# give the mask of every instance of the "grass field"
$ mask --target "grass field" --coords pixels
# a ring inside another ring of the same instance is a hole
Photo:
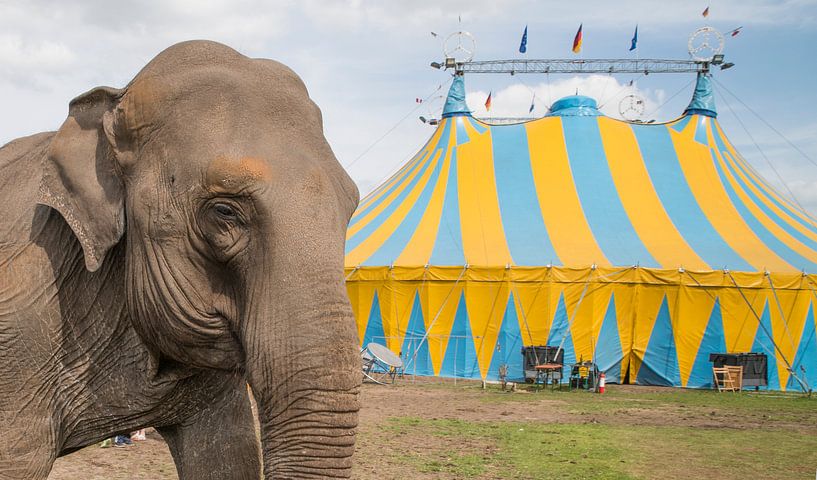
[[[698,478],[729,479],[813,479],[817,468],[817,400],[796,395],[752,393],[731,394],[708,391],[622,386],[611,386],[604,395],[556,390],[504,392],[495,387],[484,390],[475,382],[403,381],[392,387],[364,385],[354,479],[538,479],[549,478],[572,479],[675,479]],[[58,461],[50,480],[77,478],[71,473],[82,472],[82,478],[176,478],[167,449],[155,432],[147,441],[131,449],[118,450],[90,447]]]

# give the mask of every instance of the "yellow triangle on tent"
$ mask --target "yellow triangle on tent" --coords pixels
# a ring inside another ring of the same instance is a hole
[[[583,299],[580,292],[575,304],[568,304],[568,317],[572,323],[570,327],[573,345],[577,361],[593,360],[600,331],[612,293],[612,289],[609,284],[596,284],[592,283],[587,286]],[[577,285],[583,290],[585,285]],[[581,304],[577,305],[580,299]]]
[[[395,353],[399,353],[402,348],[408,326],[412,313],[417,287],[417,282],[398,282],[394,281],[389,283],[389,288],[392,293],[391,298],[390,306],[392,310],[389,313],[390,323],[393,323],[396,327],[393,333],[387,334],[391,336],[389,346]]]
[[[622,358],[620,376],[622,382],[626,377],[629,366],[629,361],[632,355],[633,329],[636,312],[634,300],[636,289],[628,284],[612,284],[613,294],[611,299],[615,297],[616,317],[622,352]]]
[[[636,379],[647,348],[660,307],[666,296],[671,319],[676,317],[674,313],[676,304],[677,288],[659,285],[637,285],[636,289],[637,301],[635,327],[633,331],[632,349],[630,360],[630,380]]]
[[[680,286],[675,314],[671,314],[680,377],[682,386],[686,386],[697,356],[700,345],[715,307],[715,297],[704,289],[685,286]]]
[[[386,345],[394,352],[394,346],[391,341],[397,334],[397,326],[394,321],[394,315],[391,313],[395,310],[393,306],[393,291],[390,287],[391,281],[387,279],[378,290],[378,297],[384,336]]]
[[[357,327],[359,341],[361,346],[368,323],[372,307],[374,295],[378,285],[379,284],[372,281],[347,281],[346,285]]]
[[[423,283],[420,289],[420,296],[427,333],[427,341],[430,355],[435,375],[439,375],[447,346],[448,340],[462,292],[464,287],[464,281],[431,281]]]
[[[466,285],[466,306],[481,375],[484,379],[488,372],[509,297],[509,281],[501,281],[483,282],[479,281],[468,281]]]

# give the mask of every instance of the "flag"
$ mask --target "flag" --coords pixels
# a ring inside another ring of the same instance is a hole
[[[635,80],[631,79],[628,84],[628,86],[633,86],[634,82],[634,81]]]
[[[638,34],[638,27],[636,24],[634,35],[632,38],[631,42],[631,46],[628,51],[632,51],[637,48]]]
[[[738,35],[743,27],[742,26],[735,29],[730,32],[729,32],[733,38],[734,37]]]
[[[572,49],[573,53],[578,53],[581,51],[582,41],[582,24],[580,24],[580,26],[575,36]]]
[[[519,48],[519,52],[524,54],[525,52],[526,54],[527,47],[526,49],[527,39],[527,24],[524,30]]]
[[[708,18],[709,11],[709,7],[708,5],[702,13],[702,16],[706,18],[707,16]]]
[[[432,31],[433,32],[430,32],[433,37],[438,37],[438,34]]]
[[[485,105],[486,111],[490,111],[491,105],[491,100],[492,92],[489,92],[489,94],[485,102]]]
[[[529,113],[532,113],[534,109],[535,105],[534,106],[535,98],[535,94],[532,98],[531,104],[529,109]]]

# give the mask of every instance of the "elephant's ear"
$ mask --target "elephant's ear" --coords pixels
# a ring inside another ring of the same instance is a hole
[[[124,232],[124,188],[113,148],[103,125],[105,117],[110,117],[124,91],[107,87],[98,87],[72,100],[69,107],[69,115],[52,140],[45,162],[40,188],[39,203],[49,206],[60,212],[78,239],[83,249],[86,267],[90,271],[96,271],[101,265],[107,251],[119,241]]]

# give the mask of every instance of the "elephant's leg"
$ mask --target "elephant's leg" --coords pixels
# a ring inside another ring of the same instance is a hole
[[[180,424],[157,428],[167,442],[177,467],[180,480],[213,480],[217,479],[258,480],[261,476],[260,445],[255,426],[246,384],[241,382],[193,416]]]
[[[50,414],[29,414],[23,411],[13,419],[5,418],[0,412],[0,469],[0,480],[46,480],[56,458],[55,436]]]

